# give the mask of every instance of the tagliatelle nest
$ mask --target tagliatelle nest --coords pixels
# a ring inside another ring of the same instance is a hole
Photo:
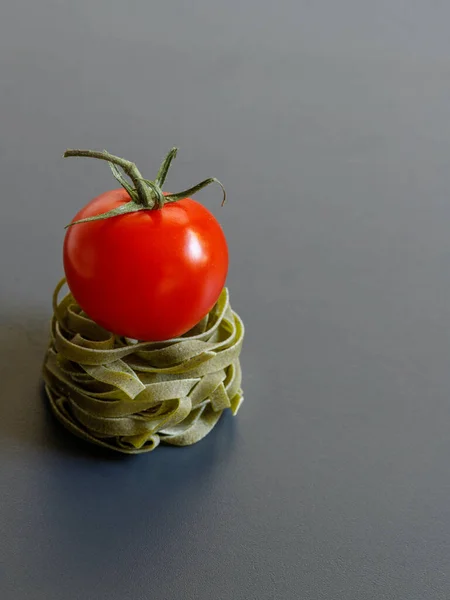
[[[60,292],[65,283],[64,278],[55,289],[51,337],[44,365],[45,388],[52,410],[61,423],[74,434],[95,444],[125,453],[140,453],[154,450],[160,442],[179,446],[190,445],[200,440],[210,432],[226,408],[236,414],[243,400],[239,359],[244,333],[243,322],[230,308],[228,291],[224,289],[216,305],[200,323],[184,336],[164,342],[140,342],[111,334],[100,327],[83,312],[70,293],[58,302]]]

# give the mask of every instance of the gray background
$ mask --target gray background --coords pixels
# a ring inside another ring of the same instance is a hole
[[[2,600],[177,599],[433,600],[450,598],[450,36],[450,4],[444,0],[314,0],[227,0],[127,0],[15,0],[0,8],[0,177],[1,184],[0,283],[0,595]],[[246,400],[237,419],[226,416],[207,439],[188,449],[159,448],[155,453],[134,458],[110,457],[66,436],[48,414],[40,392],[40,367],[46,344],[51,292],[62,272],[63,226],[89,198],[115,185],[105,164],[60,158],[66,146],[102,148],[134,160],[151,177],[164,153],[174,144],[182,149],[169,177],[169,188],[175,191],[213,174],[225,183],[231,200],[220,210],[220,191],[212,188],[197,195],[221,220],[231,245],[230,285],[233,305],[248,326],[243,361]]]

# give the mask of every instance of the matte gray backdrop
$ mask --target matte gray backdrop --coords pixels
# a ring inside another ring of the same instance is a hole
[[[450,66],[450,3],[443,1],[261,0],[128,0],[19,0],[3,3],[0,12],[0,344],[0,597],[4,600],[234,599],[343,600],[375,599],[434,600],[450,598]],[[134,458],[110,457],[65,436],[46,411],[40,391],[40,367],[46,343],[51,293],[62,272],[61,253],[65,222],[90,198],[115,184],[105,164],[60,158],[66,146],[103,148],[136,161],[147,176],[153,176],[162,156],[174,144],[182,149],[168,181],[173,191],[212,175],[222,179],[229,193],[229,205],[220,210],[220,190],[211,188],[197,196],[219,216],[231,244],[231,300],[248,327],[243,359],[246,400],[237,419],[225,418],[206,440],[189,449],[159,448],[155,453]]]

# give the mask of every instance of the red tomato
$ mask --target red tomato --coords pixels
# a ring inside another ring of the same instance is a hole
[[[64,243],[64,268],[69,288],[75,299],[88,316],[108,331],[139,340],[158,341],[180,336],[197,324],[214,306],[224,286],[228,268],[228,251],[225,236],[215,217],[204,206],[189,198],[166,204],[161,209],[141,211],[75,225],[68,228]],[[122,188],[105,193],[92,200],[75,216],[75,220],[99,215],[130,201],[128,193]]]

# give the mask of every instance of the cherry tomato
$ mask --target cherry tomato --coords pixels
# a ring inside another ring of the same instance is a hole
[[[214,306],[224,286],[228,268],[228,251],[225,236],[217,220],[204,206],[188,197],[154,210],[142,210],[105,219],[76,224],[68,228],[64,243],[64,268],[69,288],[76,301],[87,315],[105,329],[119,335],[145,341],[160,341],[180,336],[197,324]],[[78,220],[102,214],[130,201],[130,196],[124,188],[105,192],[91,201],[74,217]]]

